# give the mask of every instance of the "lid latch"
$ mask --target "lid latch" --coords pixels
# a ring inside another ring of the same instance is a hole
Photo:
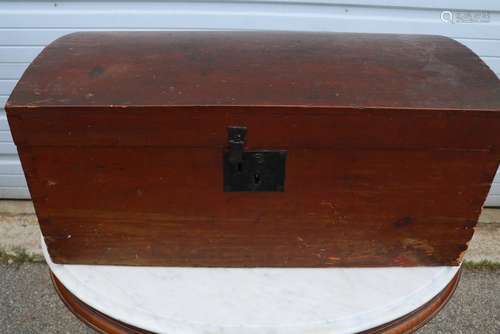
[[[229,192],[284,192],[285,170],[285,165],[287,154],[287,150],[245,150],[245,143],[247,128],[239,126],[231,126],[227,128],[228,136],[228,146],[224,151],[223,159],[224,171],[224,191]]]

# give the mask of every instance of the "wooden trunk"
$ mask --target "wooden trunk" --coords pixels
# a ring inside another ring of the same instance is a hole
[[[44,237],[54,263],[176,266],[269,267],[339,267],[456,265],[461,261],[500,159],[500,87],[498,79],[478,57],[461,44],[445,37],[406,35],[247,32],[89,32],[70,34],[50,44],[30,65],[7,102],[6,109]],[[246,129],[246,138],[230,133]]]

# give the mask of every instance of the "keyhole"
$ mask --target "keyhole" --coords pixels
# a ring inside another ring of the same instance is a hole
[[[242,172],[243,168],[243,166],[241,162],[237,164],[237,170],[238,172]]]
[[[260,174],[256,173],[254,175],[254,184],[257,185],[259,184],[261,180],[260,178]]]

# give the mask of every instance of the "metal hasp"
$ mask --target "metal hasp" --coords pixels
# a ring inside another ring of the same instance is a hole
[[[245,151],[245,139],[247,131],[247,127],[231,126],[227,128],[228,132],[228,146],[223,155],[224,181],[224,191],[229,192],[284,192],[285,170],[285,165],[287,154],[287,150],[259,150]]]

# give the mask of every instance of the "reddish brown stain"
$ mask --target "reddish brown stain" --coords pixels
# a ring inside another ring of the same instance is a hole
[[[388,266],[456,265],[469,239],[498,165],[500,154],[500,86],[497,78],[475,54],[451,39],[434,36],[302,33],[172,32],[95,33],[70,34],[47,47],[22,76],[7,104],[7,114],[50,255],[56,263],[76,263],[179,266],[275,267]],[[287,149],[285,192],[278,193],[228,193],[223,191],[221,155],[227,144],[226,127],[232,125],[246,126],[250,134],[246,149]]]
[[[8,102],[9,106],[154,106],[325,106],[374,108],[488,109],[498,110],[500,105],[498,80],[494,74],[475,54],[452,39],[440,36],[380,34],[249,32],[80,32],[67,35],[50,44],[35,60],[18,84]],[[91,100],[85,99],[86,93],[97,93]],[[33,95],[35,90],[39,92],[39,97]]]

